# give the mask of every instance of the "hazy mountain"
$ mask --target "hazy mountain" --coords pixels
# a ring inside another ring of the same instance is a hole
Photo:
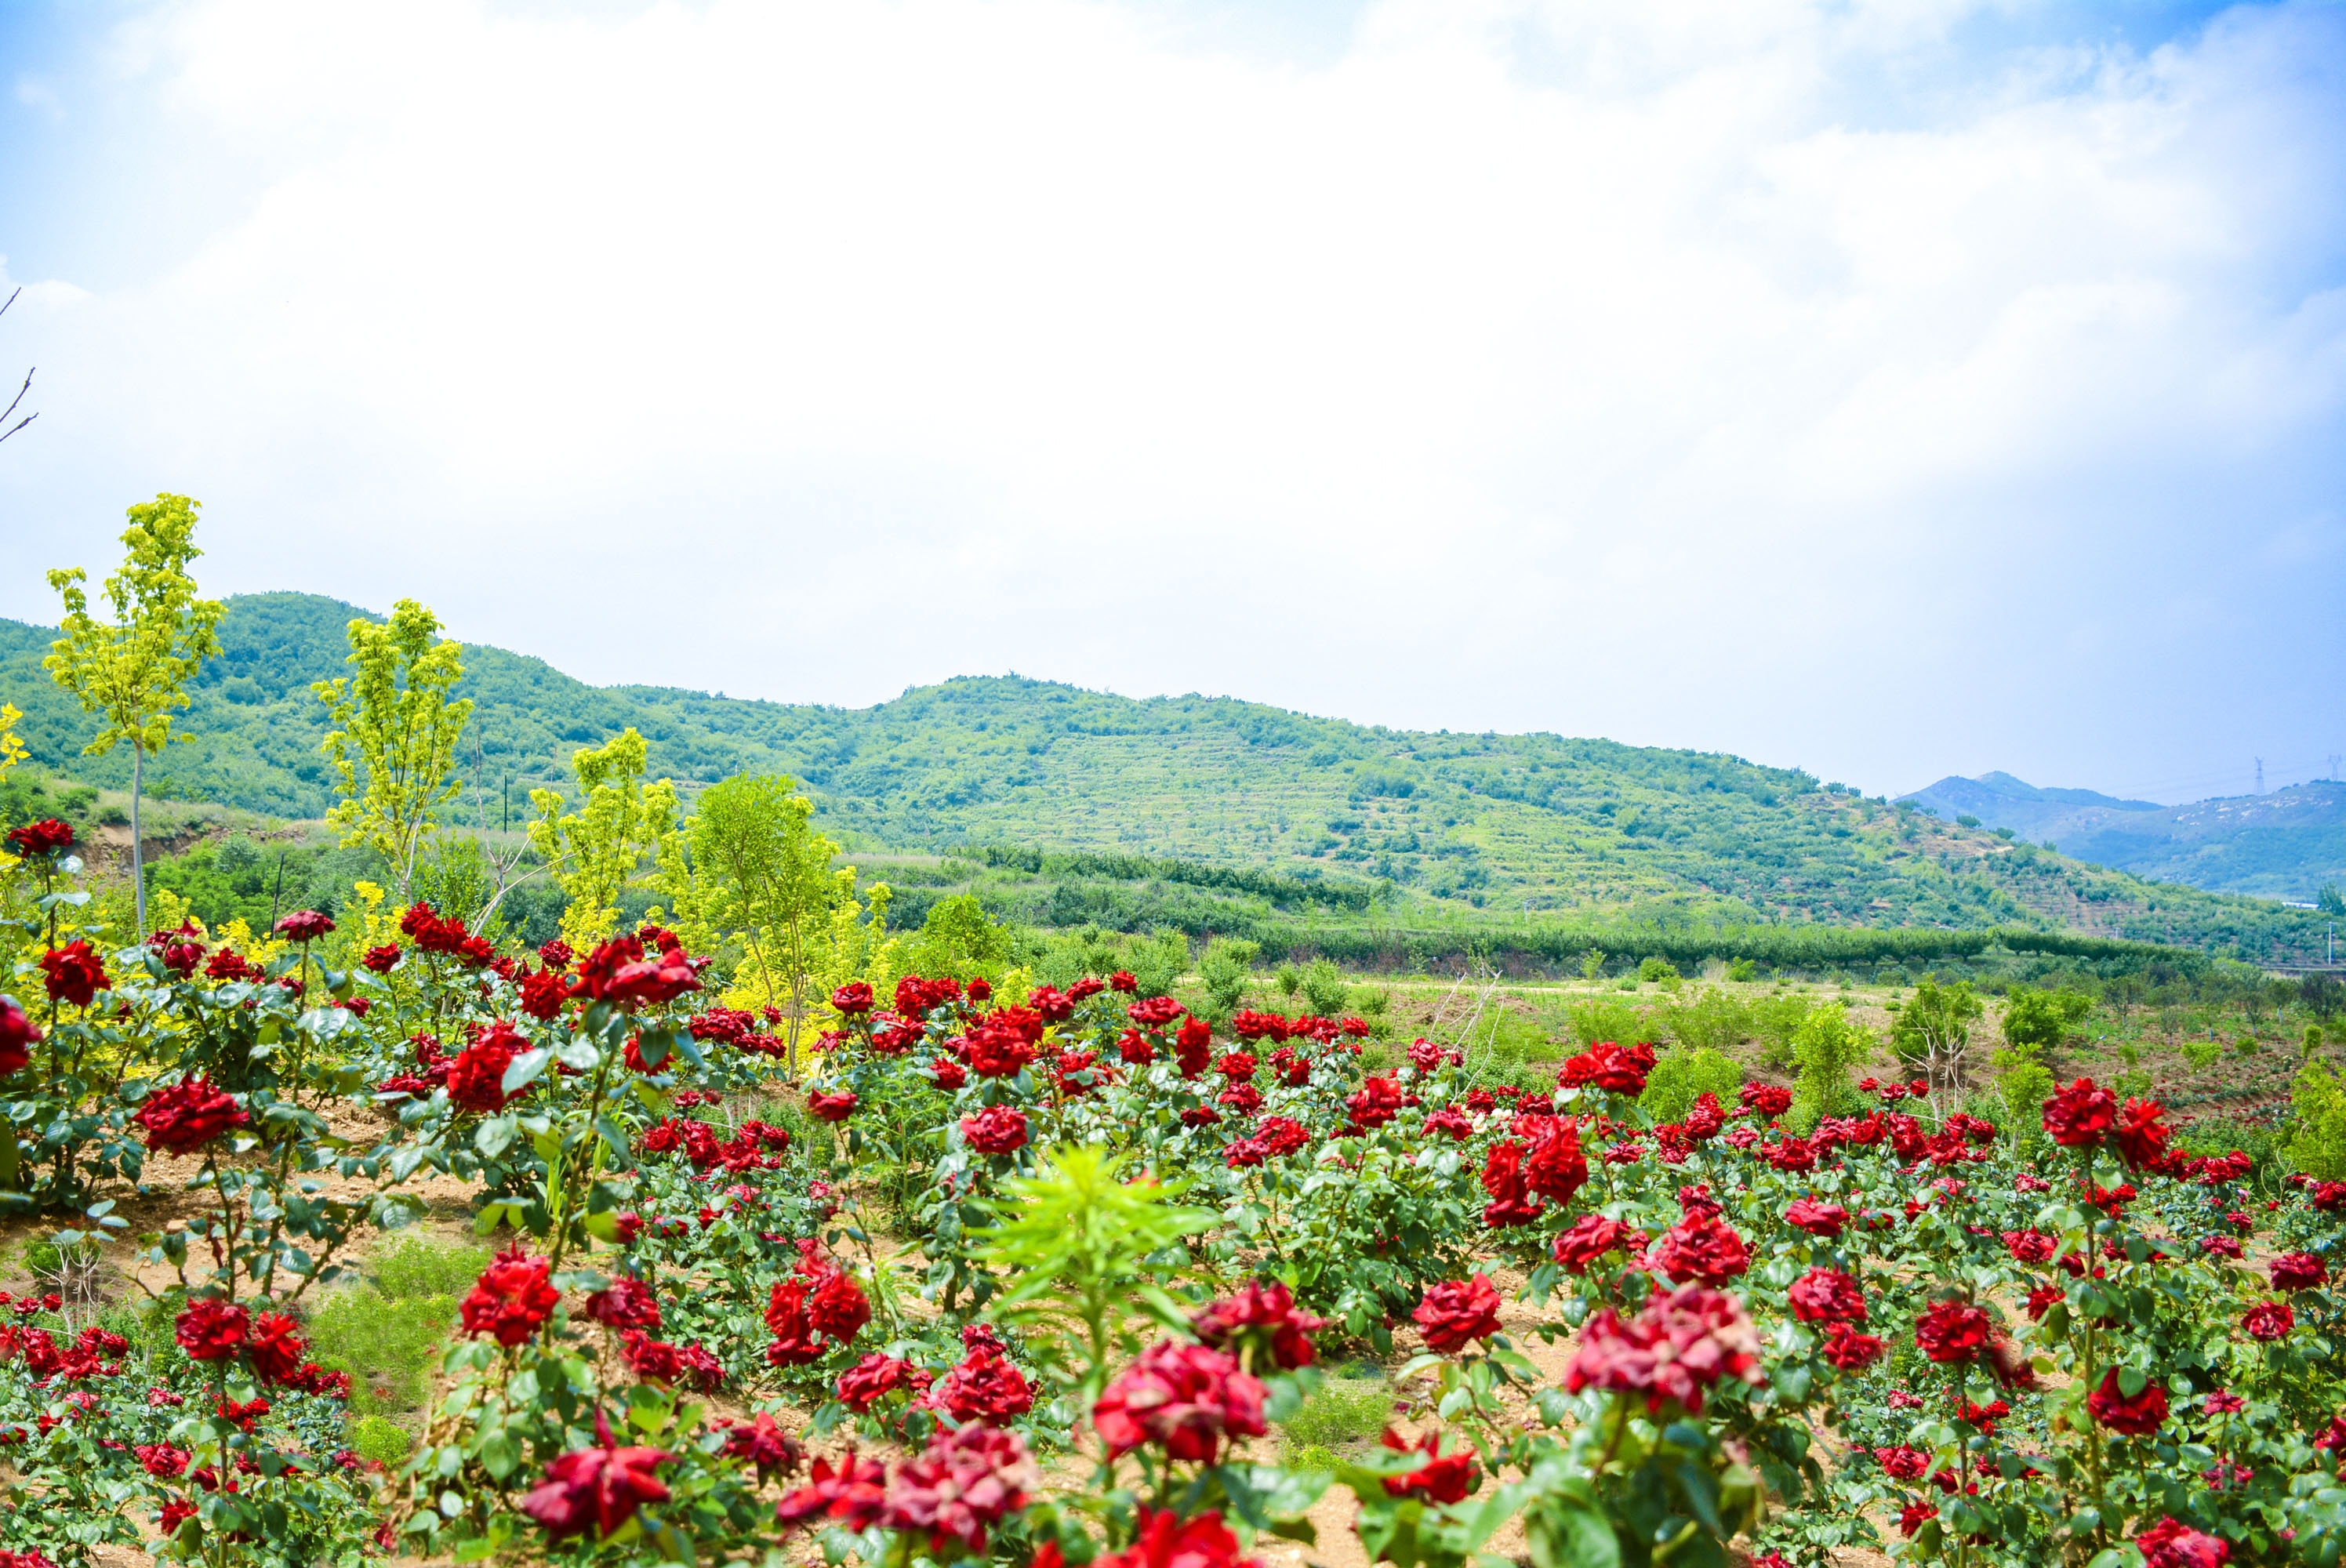
[[[2001,771],[1973,779],[1950,777],[1899,799],[1928,807],[1946,820],[1972,815],[1988,828],[2009,828],[2023,839],[2054,842],[2064,855],[2144,876],[2217,891],[2308,901],[2325,882],[2346,882],[2346,783],[2323,780],[2292,786],[2262,795],[2221,798],[2172,807],[2139,800],[2122,800],[2086,789],[2037,788]]]

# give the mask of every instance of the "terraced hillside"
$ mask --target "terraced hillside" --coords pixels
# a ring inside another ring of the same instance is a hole
[[[1739,758],[1552,736],[1398,732],[1197,695],[1137,700],[1018,677],[954,679],[861,710],[743,700],[665,688],[587,687],[526,656],[468,647],[465,693],[478,703],[473,768],[480,790],[467,800],[495,826],[531,783],[560,783],[568,752],[632,724],[651,741],[654,770],[700,783],[742,769],[781,769],[806,782],[831,831],[862,851],[1006,844],[1259,867],[1291,880],[1326,879],[1371,889],[1380,919],[1531,924],[1586,918],[1979,928],[2015,924],[2206,946],[2270,962],[2318,957],[2320,922],[2271,903],[2147,882]],[[235,597],[220,631],[227,653],[204,677],[182,725],[194,738],[151,772],[161,788],[291,817],[316,816],[327,804],[331,777],[313,748],[325,725],[309,683],[341,671],[350,606],[311,595]],[[0,697],[26,710],[26,738],[38,761],[117,784],[125,762],[76,756],[92,723],[39,672],[46,629],[0,622]]]

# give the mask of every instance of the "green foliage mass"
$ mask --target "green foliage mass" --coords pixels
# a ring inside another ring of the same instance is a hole
[[[1737,1062],[1720,1052],[1708,1047],[1690,1050],[1669,1050],[1659,1054],[1638,1105],[1658,1122],[1680,1122],[1705,1092],[1716,1095],[1723,1108],[1733,1111],[1743,1074]]]
[[[648,744],[646,778],[676,778],[688,805],[699,788],[739,773],[779,773],[802,781],[822,830],[900,891],[894,922],[917,926],[934,900],[962,892],[1024,925],[1216,933],[1349,962],[1415,962],[1494,945],[1575,966],[1591,948],[1659,958],[1683,970],[1713,956],[1802,966],[1975,952],[2001,930],[2077,952],[2079,929],[2110,938],[2188,944],[2264,962],[2313,957],[2321,933],[2318,913],[2144,881],[1729,756],[1556,737],[1402,732],[1197,696],[1137,700],[1015,677],[954,679],[864,710],[762,702],[662,687],[588,687],[525,656],[468,645],[456,696],[475,705],[457,760],[464,789],[443,817],[459,827],[520,827],[530,788],[571,790],[569,756],[634,727]],[[218,629],[222,652],[193,678],[178,730],[192,738],[150,769],[150,795],[216,799],[287,818],[320,817],[332,801],[333,770],[316,748],[330,721],[311,686],[344,673],[352,606],[313,595],[236,596]],[[113,788],[128,782],[125,759],[77,757],[97,725],[39,669],[49,630],[0,621],[0,695],[26,711],[20,730],[36,761]],[[927,852],[882,865],[888,850]]]
[[[307,1324],[317,1362],[329,1370],[348,1371],[352,1382],[352,1413],[362,1418],[409,1417],[422,1406],[429,1390],[428,1374],[456,1319],[457,1302],[491,1261],[487,1248],[444,1246],[409,1236],[377,1255],[369,1281],[327,1297]]]

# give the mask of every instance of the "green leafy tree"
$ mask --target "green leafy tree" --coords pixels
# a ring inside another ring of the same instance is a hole
[[[563,796],[550,789],[532,789],[530,799],[539,816],[527,826],[528,838],[569,900],[563,917],[563,938],[582,952],[614,932],[620,893],[658,860],[665,838],[675,830],[677,801],[673,782],[664,780],[648,787],[640,782],[648,759],[648,745],[631,726],[601,748],[580,749],[572,759],[583,799],[578,810],[565,814]]]
[[[370,847],[382,857],[403,905],[411,894],[420,848],[435,829],[434,808],[455,795],[462,785],[452,774],[457,743],[474,708],[470,699],[450,699],[463,674],[459,644],[436,637],[441,625],[430,610],[411,599],[401,599],[386,625],[356,618],[348,623],[349,659],[357,675],[318,682],[311,689],[330,709],[334,728],[319,748],[332,757],[340,777],[342,799],[327,812],[327,821],[342,832],[343,845]]]
[[[1217,937],[1211,940],[1198,962],[1198,972],[1208,996],[1211,1017],[1227,1021],[1237,1010],[1251,980],[1251,965],[1260,948],[1257,943],[1244,940]]]
[[[2008,997],[1999,1026],[2005,1040],[2012,1047],[2037,1052],[2051,1052],[2091,1013],[2092,999],[2077,992],[2015,989]]]
[[[82,568],[50,570],[46,578],[64,602],[61,633],[43,664],[56,683],[79,699],[86,712],[104,714],[106,724],[85,748],[86,755],[103,756],[126,740],[132,749],[131,826],[135,909],[139,930],[147,930],[141,813],[144,760],[171,739],[172,709],[188,706],[187,684],[219,647],[215,632],[225,606],[199,598],[187,565],[200,553],[191,543],[199,504],[187,496],[165,494],[127,510],[130,524],[120,537],[128,552],[123,566],[106,580],[103,592],[114,614],[110,625],[90,616]]]
[[[1892,1045],[1901,1060],[1924,1072],[1934,1108],[1942,1116],[1956,1107],[1962,1091],[1972,1026],[1983,1016],[1984,1007],[1967,981],[1944,987],[1927,978],[1917,985],[1913,998],[1900,1011],[1892,1029]]]
[[[1856,1108],[1857,1099],[1851,1074],[1870,1058],[1875,1044],[1871,1033],[1850,1018],[1845,1005],[1836,1000],[1811,1007],[1791,1036],[1791,1054],[1799,1068],[1790,1115],[1791,1125],[1805,1134],[1823,1116],[1845,1114]]]
[[[831,870],[840,847],[811,827],[812,805],[790,779],[776,774],[729,778],[705,789],[680,836],[661,850],[660,888],[672,900],[687,941],[712,946],[719,932],[738,936],[747,953],[736,982],[755,983],[763,993],[764,1003],[784,1013],[789,1068],[796,1074],[800,1034],[821,952],[831,943],[832,917],[842,901],[853,901],[854,873]]]
[[[2294,1169],[2320,1180],[2346,1180],[2346,1083],[2319,1060],[2305,1063],[2292,1087],[2293,1133],[2283,1153]]]

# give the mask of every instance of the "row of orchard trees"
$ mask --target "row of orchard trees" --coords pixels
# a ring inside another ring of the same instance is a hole
[[[848,978],[887,979],[899,956],[882,931],[889,890],[876,883],[859,899],[854,869],[837,865],[840,848],[812,827],[811,802],[781,776],[739,776],[707,787],[686,815],[673,780],[647,781],[648,745],[633,728],[573,758],[577,796],[537,789],[525,839],[536,864],[522,869],[519,852],[491,857],[492,878],[477,908],[439,911],[480,925],[517,882],[543,873],[567,896],[562,937],[579,952],[615,932],[627,890],[648,887],[667,903],[650,918],[673,927],[693,951],[718,955],[732,983],[727,1002],[777,1016],[794,1073],[811,1003]],[[104,722],[87,753],[131,748],[132,896],[138,930],[148,929],[141,801],[146,760],[175,738],[173,720],[203,662],[218,655],[222,602],[203,598],[190,572],[199,504],[168,493],[128,509],[123,565],[104,582],[95,611],[82,568],[51,570],[47,579],[64,601],[60,634],[44,664],[53,678]],[[439,812],[461,789],[454,764],[474,704],[455,695],[463,677],[461,649],[425,606],[402,598],[386,623],[357,618],[348,625],[352,673],[314,686],[334,726],[321,744],[338,771],[340,799],[326,819],[344,842],[376,854],[399,906],[409,904],[418,869],[444,830]]]

